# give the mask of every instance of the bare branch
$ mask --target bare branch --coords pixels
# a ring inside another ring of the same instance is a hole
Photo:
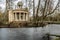
[[[33,0],[33,21],[35,18],[35,0]]]
[[[44,16],[45,11],[47,3],[47,0],[45,2],[45,6],[44,7],[42,16]]]
[[[40,3],[41,0],[39,0],[38,5],[38,7],[36,13],[36,17],[38,17],[38,14]]]
[[[54,10],[51,12],[45,15],[45,16],[53,14],[58,7],[59,3],[59,0]]]

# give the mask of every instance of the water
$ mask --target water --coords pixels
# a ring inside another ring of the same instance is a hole
[[[58,24],[52,24],[47,26],[50,26],[48,27],[50,34],[53,34],[60,35],[60,25]]]
[[[50,25],[45,26],[47,27],[41,28],[43,27],[33,28],[0,28],[0,40],[45,40],[42,38],[46,33],[55,34],[60,34],[60,25],[52,24]]]

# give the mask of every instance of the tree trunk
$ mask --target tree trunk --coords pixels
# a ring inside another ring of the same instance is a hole
[[[33,0],[33,21],[35,21],[35,0]]]

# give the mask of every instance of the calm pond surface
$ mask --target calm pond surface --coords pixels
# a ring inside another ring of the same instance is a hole
[[[60,34],[60,25],[56,24],[51,24],[49,25],[45,26],[47,27],[41,28],[43,27],[33,28],[0,28],[0,40],[45,40],[42,38],[46,33],[55,34]]]

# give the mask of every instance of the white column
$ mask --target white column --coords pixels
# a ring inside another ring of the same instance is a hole
[[[29,17],[28,16],[28,12],[26,15],[26,19],[28,22]]]
[[[26,14],[26,22],[27,20],[27,12]]]
[[[19,13],[19,19],[21,22],[21,13]]]
[[[13,18],[15,22],[15,13],[13,13]]]
[[[15,12],[15,22],[17,20],[17,16]]]
[[[28,22],[29,20],[29,12],[28,14]]]
[[[26,20],[26,12],[25,14],[25,22]]]
[[[26,22],[25,16],[26,16],[24,12],[24,19]]]
[[[23,19],[25,22],[25,13],[23,13]]]

